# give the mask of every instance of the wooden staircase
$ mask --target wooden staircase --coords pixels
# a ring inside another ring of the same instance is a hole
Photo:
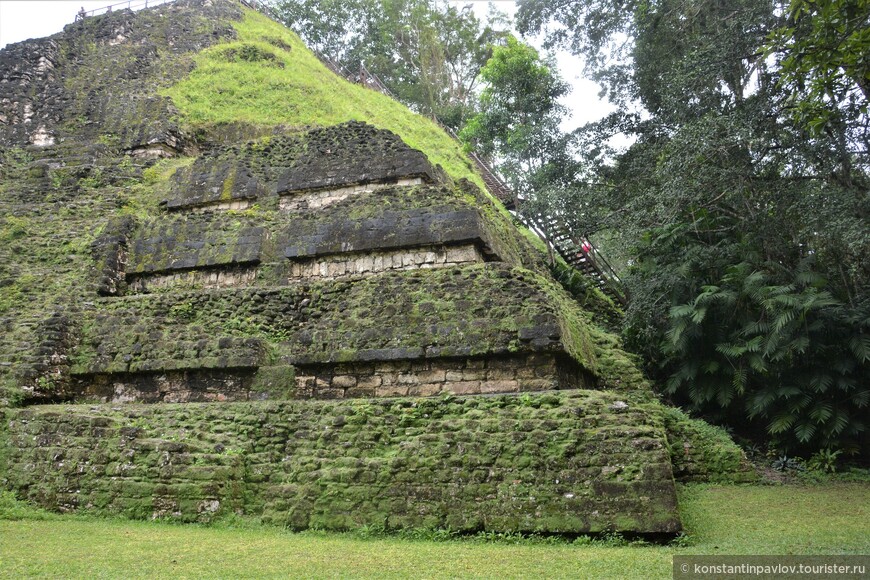
[[[554,217],[538,216],[538,219],[547,224],[545,231],[550,239],[544,238],[563,259],[566,263],[589,279],[606,295],[623,306],[627,305],[628,297],[620,278],[601,252],[586,237],[575,234],[568,229],[564,220]]]

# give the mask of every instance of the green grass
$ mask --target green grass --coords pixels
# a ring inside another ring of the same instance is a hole
[[[866,483],[829,483],[812,486],[689,486],[680,490],[681,509],[688,537],[671,545],[628,545],[618,542],[549,543],[539,540],[487,542],[476,539],[437,541],[397,537],[365,538],[358,534],[292,533],[268,527],[187,526],[162,523],[94,519],[81,516],[46,516],[8,501],[0,503],[0,515],[10,519],[0,520],[0,576],[105,577],[367,577],[390,578],[412,577],[563,578],[671,578],[671,558],[675,554],[865,554],[870,552],[870,486]]]
[[[424,152],[433,163],[439,164],[454,178],[467,177],[483,188],[483,183],[462,151],[460,145],[429,119],[413,113],[403,105],[380,93],[349,82],[328,70],[292,31],[252,10],[245,9],[244,20],[234,23],[237,40],[216,45],[199,53],[195,58],[196,67],[188,77],[163,92],[170,97],[181,112],[183,120],[193,128],[219,124],[241,122],[264,127],[283,125],[290,127],[329,126],[352,120],[363,121],[398,134],[408,145]],[[254,55],[252,60],[228,57],[242,53]]]
[[[685,488],[681,494],[681,516],[690,536],[691,545],[686,554],[870,554],[870,483],[829,483],[816,486],[693,486]]]

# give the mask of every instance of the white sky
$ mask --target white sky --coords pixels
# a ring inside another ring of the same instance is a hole
[[[119,0],[0,0],[0,47],[27,39],[45,37],[61,31],[65,25],[73,22],[78,11],[83,7],[87,11],[106,7],[111,4],[116,4]],[[610,104],[598,98],[598,85],[582,77],[582,63],[580,59],[565,52],[559,52],[556,56],[561,75],[572,87],[571,93],[561,100],[571,113],[571,117],[563,124],[562,129],[567,131],[585,123],[599,119],[614,109]],[[454,1],[450,3],[462,5],[472,3],[478,16],[484,17],[488,9],[489,1]],[[501,0],[493,3],[499,9],[512,17],[517,8],[512,0]],[[134,5],[142,4],[145,0],[131,0]],[[125,3],[114,9],[123,8]],[[531,44],[538,45],[533,39]]]

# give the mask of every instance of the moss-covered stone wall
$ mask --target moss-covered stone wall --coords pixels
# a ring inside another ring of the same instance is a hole
[[[410,249],[398,250],[378,250],[370,252],[351,253],[304,260],[296,260],[289,266],[288,280],[304,280],[331,279],[377,273],[395,270],[407,270],[461,266],[486,262],[483,253],[474,244],[452,245],[433,244]]]
[[[139,289],[148,287],[141,280],[150,276],[196,269],[232,268],[240,265],[264,263],[271,266],[258,273],[258,285],[285,285],[288,277],[294,278],[288,259],[299,261],[308,258],[400,249],[436,248],[443,245],[473,244],[485,253],[486,259],[536,266],[531,250],[510,228],[504,217],[492,211],[490,202],[473,186],[466,183],[459,187],[448,185],[393,186],[361,192],[316,210],[286,213],[278,208],[275,197],[256,200],[257,204],[243,211],[218,210],[201,213],[175,213],[138,219],[129,218],[112,220],[94,244],[93,253],[105,276],[100,293],[106,295],[124,294],[124,282]]]
[[[236,288],[201,291],[185,291],[95,300],[94,307],[81,313],[81,338],[71,362],[74,375],[195,368],[220,338],[258,337],[271,345],[273,356],[292,364],[347,362],[358,360],[435,358],[540,351],[563,352],[560,315],[534,277],[500,263],[447,268],[390,272],[359,280],[337,280],[273,288]],[[581,360],[577,363],[592,368],[595,360]],[[186,346],[201,344],[202,348]]]
[[[325,128],[318,128],[302,133],[270,136],[239,145],[215,147],[199,157],[193,165],[177,172],[171,196],[165,203],[170,210],[212,205],[216,203],[275,195],[292,195],[304,191],[336,188],[354,184],[385,183],[416,177],[429,184],[449,181],[443,171],[431,165],[425,154],[409,147],[394,133],[376,128],[363,122],[351,122]]]
[[[424,183],[423,179],[418,177],[402,178],[343,186],[335,188],[311,190],[307,190],[282,197],[279,202],[279,209],[284,212],[302,212],[310,210],[318,210],[322,208],[344,200],[353,195],[385,188],[393,185],[404,186],[420,185]]]
[[[387,131],[380,131],[365,123],[352,122],[306,134],[306,149],[293,166],[278,179],[277,192],[283,194],[306,190],[332,188],[357,183],[379,182],[418,177],[427,182],[442,182],[448,178],[439,167],[433,167],[422,152],[412,149],[397,136]]]
[[[758,476],[743,452],[723,429],[698,419],[692,419],[679,409],[668,407],[662,407],[661,414],[663,425],[667,432],[673,467],[675,477],[682,481],[694,481],[724,483],[744,483],[758,481]]]
[[[674,533],[680,529],[666,436],[651,413],[604,392],[576,391],[555,394],[454,398],[358,400],[347,401],[105,406],[45,406],[8,410],[0,434],[0,482],[24,498],[54,509],[118,513],[137,518],[163,517],[203,522],[235,511],[261,517],[264,521],[293,528],[345,529],[368,525],[403,528],[579,533],[613,530]]]
[[[446,394],[460,395],[529,392],[563,389],[594,388],[594,377],[586,373],[567,357],[548,353],[538,353],[466,358],[442,358],[426,360],[405,360],[345,363],[322,365],[302,365],[294,369],[296,384],[295,397],[331,398],[412,396],[421,397]]]
[[[161,361],[162,369],[146,370],[140,366],[134,371],[111,369],[107,372],[65,377],[68,387],[60,388],[62,381],[56,381],[55,400],[65,399],[78,402],[145,403],[172,403],[304,399],[336,399],[407,396],[425,397],[443,394],[457,395],[532,392],[560,389],[595,388],[595,379],[568,357],[547,353],[425,359],[404,359],[386,360],[389,355],[406,356],[408,351],[401,349],[371,353],[373,361],[294,365],[269,361],[263,355],[263,343],[255,339],[221,339],[215,343],[204,340],[196,344],[184,343],[184,347],[202,356],[189,362]]]

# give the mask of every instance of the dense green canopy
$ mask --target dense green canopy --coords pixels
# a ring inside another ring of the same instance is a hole
[[[611,100],[624,106],[634,103],[640,114],[618,113],[578,132],[578,139],[590,145],[618,132],[632,135],[636,142],[622,153],[585,146],[587,165],[602,185],[590,197],[586,188],[576,188],[574,195],[583,195],[582,211],[574,212],[575,228],[600,231],[625,253],[632,299],[624,334],[675,399],[749,434],[765,434],[783,448],[858,447],[866,432],[867,407],[870,402],[870,302],[868,161],[867,68],[870,57],[867,1],[794,0],[789,7],[773,1],[722,0],[584,0],[568,3],[522,0],[518,23],[523,32],[545,32],[549,45],[565,47],[586,58],[590,73],[607,87]]]

